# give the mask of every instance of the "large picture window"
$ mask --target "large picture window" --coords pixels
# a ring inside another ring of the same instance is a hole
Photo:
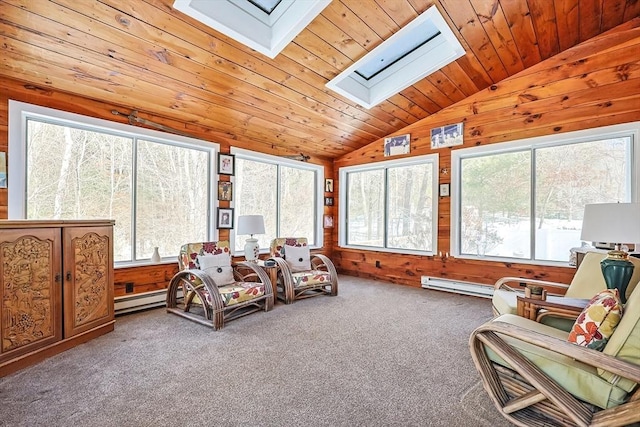
[[[455,182],[459,187],[457,203],[456,239],[459,255],[464,256],[506,258],[548,262],[565,262],[569,260],[571,247],[581,246],[580,235],[585,204],[634,201],[634,181],[637,153],[634,158],[637,130],[619,131],[605,129],[563,135],[503,144],[476,149],[456,150],[453,155]]]
[[[117,263],[148,262],[156,246],[165,257],[174,258],[184,242],[209,240],[211,228],[209,220],[212,207],[211,182],[214,145],[188,139],[107,122],[20,103],[12,103],[11,116],[11,158],[9,216],[13,218],[40,219],[114,219],[114,258]]]
[[[235,148],[231,152],[235,154],[236,166],[234,204],[236,215],[262,215],[265,223],[265,235],[255,235],[262,250],[268,249],[272,239],[276,237],[306,237],[310,245],[316,247],[322,246],[321,217],[324,171],[323,166],[315,165]],[[236,252],[242,251],[248,236],[236,234],[234,243]]]
[[[340,169],[341,200],[340,223],[346,225],[340,236],[340,244],[344,246],[412,253],[432,253],[436,250],[437,226],[437,155],[431,155],[345,168]]]

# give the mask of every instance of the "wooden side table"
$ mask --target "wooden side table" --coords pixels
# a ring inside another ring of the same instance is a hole
[[[523,296],[517,296],[517,315],[539,322],[545,316],[552,315],[565,318],[576,319],[580,314],[589,301],[588,299],[579,299],[560,297],[549,296],[545,299],[528,298]],[[545,312],[540,313],[541,309]]]
[[[277,300],[277,264],[269,265],[265,265],[265,260],[257,259],[257,265],[263,269],[269,276],[272,286],[274,298],[274,305]]]

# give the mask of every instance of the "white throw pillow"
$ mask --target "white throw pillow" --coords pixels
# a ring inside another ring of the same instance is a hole
[[[284,248],[285,259],[291,268],[292,272],[306,271],[311,270],[310,253],[309,246],[300,246],[302,247],[285,245]]]
[[[231,258],[229,253],[223,252],[224,253],[213,255],[198,255],[198,261],[201,270],[208,274],[213,279],[217,286],[222,286],[234,283],[235,281],[231,264]]]

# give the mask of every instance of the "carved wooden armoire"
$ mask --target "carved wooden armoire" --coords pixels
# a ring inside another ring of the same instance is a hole
[[[114,326],[113,267],[113,220],[81,220],[47,221],[13,220],[0,222],[0,377],[113,330]]]

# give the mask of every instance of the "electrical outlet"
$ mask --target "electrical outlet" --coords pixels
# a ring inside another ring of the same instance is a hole
[[[132,282],[128,282],[126,283],[125,284],[125,293],[132,293],[134,290],[134,283]]]
[[[376,268],[381,268],[381,264],[379,260],[376,260],[375,265]]]

